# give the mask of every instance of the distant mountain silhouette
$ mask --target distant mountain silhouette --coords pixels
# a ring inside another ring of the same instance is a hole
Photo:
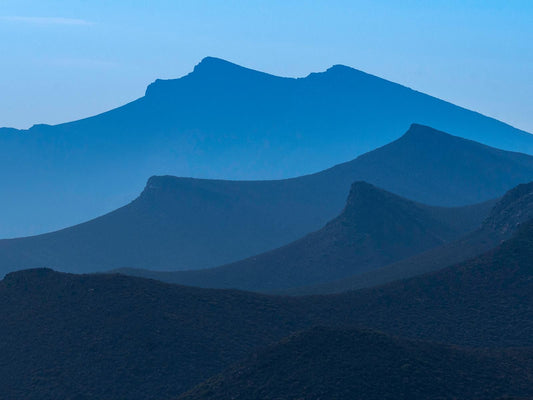
[[[303,399],[307,400],[322,399],[408,400],[419,399],[494,399],[508,395],[533,396],[533,382],[530,375],[533,368],[533,350],[500,352],[475,351],[454,347],[396,338],[372,331],[322,328],[315,328],[294,335],[269,348],[258,353],[221,374],[210,379],[179,398],[185,400]]]
[[[311,74],[304,78],[282,78],[247,69],[219,59],[208,57],[198,64],[191,73],[179,79],[156,81],[147,88],[145,96],[116,109],[85,119],[53,126],[39,124],[22,131],[0,129],[0,177],[6,192],[0,199],[0,237],[28,235],[72,225],[116,208],[135,197],[149,176],[156,174],[228,179],[275,179],[297,176],[317,171],[350,159],[394,140],[415,121],[502,149],[533,154],[533,136],[503,123],[399,85],[345,66],[337,65],[324,72]]]
[[[142,268],[172,270],[214,267],[282,246],[322,227],[342,211],[351,185],[354,181],[363,180],[407,198],[428,204],[451,205],[469,204],[499,197],[515,185],[533,180],[533,156],[502,151],[415,124],[400,139],[351,161],[318,173],[288,180],[268,181],[228,181],[204,180],[170,177],[151,177],[140,197],[128,205],[95,220],[54,233],[27,238],[0,241],[0,273],[33,267],[49,267],[72,272],[90,272],[121,268]],[[467,210],[463,213],[464,231],[476,229],[490,209],[485,207],[483,212]]]
[[[43,269],[9,273],[0,283],[0,384],[3,397],[24,399],[63,398],[100,399],[106,397],[136,399],[174,398],[250,354],[291,334],[318,325],[334,327],[366,327],[409,338],[426,339],[450,344],[497,348],[506,346],[533,347],[533,221],[520,227],[517,234],[494,250],[475,259],[439,272],[371,289],[330,296],[276,297],[235,291],[192,288],[166,284],[152,280],[116,275],[70,275]],[[407,353],[400,349],[407,343],[400,340],[397,354],[411,354],[413,362],[428,360],[434,366],[443,365],[445,375],[459,367],[450,357],[454,354],[464,361],[464,353],[442,352],[438,345],[432,358],[427,345],[420,345],[417,351]],[[380,360],[392,363],[378,347],[362,350],[366,367],[378,367],[369,358],[374,348]],[[491,375],[476,362],[473,370],[459,368],[474,379]],[[419,382],[429,382],[440,375],[428,367]],[[509,368],[523,368],[522,360],[506,363]],[[395,379],[406,372],[393,371]],[[312,369],[317,359],[309,359]],[[504,378],[511,370],[503,369]],[[521,374],[514,377],[520,382]]]
[[[402,198],[363,182],[356,182],[352,186],[343,212],[321,229],[281,248],[231,264],[216,268],[193,271],[159,273],[147,271],[122,271],[128,273],[186,285],[214,288],[232,288],[255,291],[270,291],[328,282],[357,273],[367,272],[442,244],[465,233],[457,224],[472,208],[449,209],[443,218],[443,209],[424,206]]]
[[[526,184],[522,184],[511,190],[496,204],[480,228],[462,238],[431,249],[378,269],[319,285],[293,289],[282,292],[286,294],[301,295],[335,293],[351,290],[366,288],[438,270],[476,256],[495,247],[504,240],[509,238],[521,224],[533,218],[533,182]]]

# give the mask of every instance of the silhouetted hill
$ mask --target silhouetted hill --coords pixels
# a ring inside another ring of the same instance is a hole
[[[75,224],[117,208],[134,198],[151,175],[170,175],[230,179],[278,179],[311,173],[345,161],[397,139],[414,121],[503,149],[533,154],[533,136],[503,123],[393,83],[348,67],[337,65],[323,72],[296,79],[277,77],[251,70],[208,56],[190,74],[175,80],[158,80],[149,86],[145,96],[121,107],[89,118],[53,126],[40,124],[24,131],[0,129],[0,179],[9,192],[0,199],[0,237],[11,237],[44,232]]]
[[[374,288],[355,291],[331,297],[331,299],[344,299],[346,320],[403,336],[427,339],[472,346],[533,346],[533,252],[533,219],[521,226],[513,237],[496,248],[475,258],[440,271]]]
[[[311,400],[318,399],[405,400],[422,399],[494,399],[501,396],[533,396],[533,350],[521,351],[475,351],[429,343],[396,338],[372,331],[316,328],[292,336],[271,347],[256,354],[234,367],[200,385],[179,398],[192,400],[305,399]]]
[[[318,325],[337,327],[364,326],[412,338],[429,339],[452,344],[495,347],[510,346],[533,347],[533,222],[522,226],[514,237],[491,252],[468,262],[428,275],[390,284],[379,288],[329,296],[291,297],[274,297],[242,292],[182,287],[145,279],[115,275],[71,275],[45,270],[30,270],[8,274],[0,284],[0,398],[13,399],[79,398],[88,399],[114,398],[155,399],[176,397],[255,351],[293,333]],[[437,366],[440,358],[438,353],[432,361]],[[520,369],[521,363],[509,365]]]
[[[462,219],[461,209],[451,218],[442,218],[442,209],[419,205],[363,182],[357,182],[352,185],[344,211],[323,228],[281,248],[231,264],[211,269],[204,270],[160,273],[147,271],[121,271],[127,273],[155,278],[170,282],[202,287],[221,288],[233,288],[256,291],[270,291],[326,282],[375,269],[444,243],[465,233],[454,224]]]
[[[515,185],[533,180],[533,157],[495,149],[414,124],[403,137],[390,144],[345,163],[316,174],[293,179],[274,181],[225,181],[162,177],[151,178],[141,196],[125,207],[84,224],[49,234],[20,239],[0,241],[0,273],[31,267],[51,267],[65,271],[78,272],[99,271],[122,267],[173,270],[215,267],[279,247],[321,228],[342,211],[351,185],[354,181],[363,180],[405,197],[429,204],[462,205],[499,197]],[[484,206],[483,212],[463,209],[464,231],[473,230],[480,224],[489,208]]]
[[[509,238],[521,224],[533,218],[533,182],[526,184],[522,184],[506,193],[496,204],[480,228],[462,238],[431,249],[378,269],[319,285],[292,289],[282,292],[286,294],[301,295],[335,293],[381,285],[390,282],[438,270],[474,257],[497,246],[502,241]]]
[[[8,274],[0,284],[0,396],[3,399],[138,399],[170,399],[245,356],[252,349],[280,339],[292,331],[306,326],[297,305],[288,304],[286,300],[238,292],[205,290],[168,285],[154,281],[114,275],[75,276],[45,270],[30,270]]]

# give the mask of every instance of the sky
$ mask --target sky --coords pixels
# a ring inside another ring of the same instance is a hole
[[[0,0],[0,126],[27,128],[36,123],[56,124],[93,115],[121,105],[142,96],[148,84],[158,78],[177,78],[189,72],[204,56],[215,56],[252,68],[278,75],[297,77],[324,70],[334,64],[344,64],[401,84],[496,118],[533,133],[533,1],[493,0],[372,1],[340,0],[319,1],[275,0],[220,1],[138,0],[109,1],[95,0]]]

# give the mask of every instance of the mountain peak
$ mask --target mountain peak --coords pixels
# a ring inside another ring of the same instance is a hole
[[[385,206],[395,206],[399,203],[416,205],[411,201],[384,190],[364,181],[356,181],[351,186],[345,208],[342,215],[345,216],[351,216],[376,212],[380,213]]]
[[[224,72],[228,70],[245,70],[246,68],[236,64],[220,58],[215,57],[207,56],[200,61],[194,68],[193,73],[204,72]]]
[[[334,64],[325,71],[326,72],[334,73],[351,72],[355,72],[364,73],[361,71],[348,66],[341,64]]]
[[[184,90],[182,85],[188,83],[192,83],[195,90],[202,90],[202,88],[212,88],[213,84],[231,87],[239,82],[247,86],[256,83],[262,79],[285,79],[242,66],[219,58],[209,56],[202,59],[194,68],[192,72],[180,78],[174,79],[157,79],[147,87],[145,96],[151,96],[151,95],[175,93],[179,90]]]
[[[436,136],[445,137],[452,137],[452,135],[438,130],[429,126],[424,125],[416,123],[412,123],[407,131],[402,137],[414,138],[418,138],[422,139],[436,137]]]

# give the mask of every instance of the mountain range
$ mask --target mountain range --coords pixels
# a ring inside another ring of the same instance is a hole
[[[91,272],[122,268],[142,268],[154,270],[181,270],[213,267],[243,259],[286,244],[322,227],[342,211],[352,182],[363,180],[391,192],[418,202],[443,206],[457,206],[487,201],[499,197],[516,185],[533,180],[533,156],[499,150],[419,125],[413,125],[402,137],[389,144],[322,172],[293,179],[268,181],[233,181],[181,178],[166,176],[150,178],[145,189],[135,201],[113,212],[85,223],[52,233],[32,237],[0,241],[0,274],[24,268],[49,267],[68,272]],[[475,229],[483,219],[482,215],[471,212],[464,214],[466,228]]]
[[[364,182],[356,182],[352,186],[343,212],[319,230],[283,247],[227,265],[210,269],[176,272],[157,272],[138,270],[120,270],[125,273],[159,279],[168,282],[208,288],[232,288],[255,291],[275,291],[328,282],[366,272],[370,274],[376,269],[456,239],[475,229],[487,213],[488,203],[468,207],[444,208],[425,206],[397,196]]]
[[[0,176],[4,190],[0,205],[0,400],[75,399],[187,400],[250,399],[292,400],[387,399],[533,400],[533,136],[501,122],[341,64],[303,78],[281,78],[207,56],[189,74],[178,79],[154,81],[140,99],[99,115],[55,126],[35,125],[27,130],[0,128]]]
[[[532,395],[531,369],[504,349],[501,358],[492,353],[503,347],[521,347],[518,357],[527,355],[533,345],[533,221],[522,224],[511,238],[489,252],[466,262],[429,274],[375,288],[328,296],[276,297],[229,290],[189,288],[140,278],[115,275],[72,275],[41,269],[10,273],[0,283],[0,382],[3,398],[72,398],[95,399],[106,397],[138,399],[175,398],[255,352],[260,352],[256,359],[244,361],[245,374],[236,375],[231,372],[206,384],[213,398],[219,398],[237,387],[248,390],[246,382],[258,382],[258,389],[273,395],[289,387],[274,379],[287,368],[296,367],[287,378],[309,376],[310,393],[321,393],[322,382],[328,382],[329,376],[319,376],[320,371],[339,370],[339,363],[350,362],[350,353],[362,358],[358,369],[377,371],[387,366],[398,367],[396,358],[387,357],[386,348],[407,361],[401,370],[392,369],[390,385],[383,387],[383,377],[373,374],[365,389],[366,396],[378,396],[388,389],[405,398],[415,386],[424,388],[442,385],[444,377],[457,378],[457,386],[448,381],[443,388],[458,390],[463,378],[469,381],[468,396],[476,396],[483,384],[492,389],[485,394],[494,398],[506,394],[527,397]],[[291,364],[292,359],[284,359],[279,371],[271,361],[280,352],[290,357],[292,343],[308,364]],[[479,348],[479,353],[435,345],[412,343],[412,339]],[[330,333],[310,332],[275,343],[290,335],[319,325],[335,329]],[[380,330],[387,334],[407,338],[399,340],[376,334],[365,334],[353,329],[362,326]],[[314,356],[304,356],[323,340],[333,340]],[[412,386],[396,386],[414,371]],[[341,375],[339,390],[352,387]],[[502,386],[507,376],[516,386]],[[336,349],[348,352],[328,357]],[[272,366],[266,370],[257,368],[264,364]],[[368,345],[363,349],[353,339]],[[307,375],[308,366],[317,375]],[[220,387],[220,378],[229,385]],[[420,370],[428,373],[423,376],[417,375]]]
[[[209,56],[201,61],[190,74],[174,80],[157,80],[148,87],[144,96],[123,106],[89,118],[52,126],[39,124],[27,130],[0,129],[0,178],[6,191],[0,199],[0,237],[14,237],[46,232],[83,222],[117,208],[135,198],[151,175],[170,175],[224,179],[279,179],[312,173],[346,161],[395,140],[415,122],[502,149],[533,154],[533,136],[503,123],[408,88],[342,65],[336,65],[321,73],[313,73],[303,78],[283,78],[252,70]]]
[[[334,293],[376,286],[386,283],[438,270],[476,256],[495,247],[504,240],[508,239],[521,224],[533,218],[533,182],[522,184],[506,193],[496,204],[478,229],[454,241],[449,242],[383,267],[334,281],[312,286],[296,288],[284,291],[285,294],[319,294]]]

